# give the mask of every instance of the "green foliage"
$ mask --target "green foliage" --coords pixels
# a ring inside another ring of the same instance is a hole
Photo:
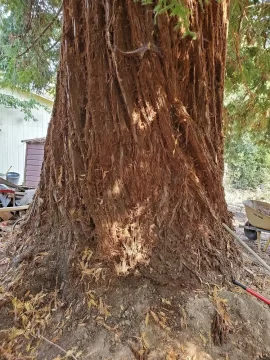
[[[242,1],[234,0],[231,3],[229,36],[228,39],[228,52],[226,72],[226,87],[225,96],[226,118],[226,132],[229,137],[236,135],[242,136],[243,132],[248,131],[255,142],[270,143],[270,113],[269,109],[270,99],[270,59],[269,55],[270,47],[269,37],[270,33],[269,20],[270,22],[270,4],[266,2],[246,0]]]
[[[227,163],[229,170],[229,177],[232,186],[237,189],[252,189],[265,182],[269,182],[270,160],[270,154],[265,147],[253,143],[249,135],[246,135],[237,140],[233,139],[229,142],[227,142],[225,152],[225,163]]]
[[[23,1],[19,0],[0,0],[0,70],[1,74],[0,83],[1,88],[15,89],[29,92],[46,93],[53,95],[55,86],[56,73],[59,60],[59,52],[61,33],[61,18],[59,10],[61,5],[60,0],[40,0],[36,1],[28,0]],[[34,100],[20,100],[8,94],[0,94],[0,104],[17,109],[23,112],[25,120],[36,120],[32,114],[32,110],[44,107]]]
[[[186,6],[179,0],[158,0],[156,6],[154,7],[155,19],[160,15],[166,13],[170,16],[175,17],[176,17],[177,21],[177,24],[175,28],[178,29],[181,27],[185,28],[184,29],[184,36],[190,36],[194,39],[196,38],[196,34],[189,29],[190,24],[189,20],[190,12]],[[142,4],[145,5],[149,5],[153,3],[153,0],[141,0]]]
[[[61,35],[61,17],[56,15],[61,4],[59,0],[40,0],[36,1],[28,0],[24,1],[16,0],[0,0],[0,41],[1,45],[0,52],[0,70],[2,74],[0,85],[3,88],[7,87],[36,92],[38,93],[50,91],[55,85],[56,71],[59,59],[59,42]]]
[[[32,120],[36,121],[36,118],[32,115],[32,110],[37,109],[41,108],[40,107],[44,108],[47,112],[49,112],[48,108],[46,106],[42,105],[35,100],[34,99],[26,100],[20,100],[12,95],[0,94],[0,105],[2,105],[6,107],[10,107],[15,109],[19,109],[20,111],[24,113],[24,120]]]

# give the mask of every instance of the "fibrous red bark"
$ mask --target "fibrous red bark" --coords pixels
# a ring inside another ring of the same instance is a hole
[[[27,232],[31,234],[34,252],[49,248],[51,269],[63,280],[68,281],[71,269],[76,268],[76,257],[86,246],[94,250],[94,257],[112,262],[118,272],[128,271],[141,264],[148,264],[153,272],[165,278],[178,278],[187,269],[204,273],[211,271],[225,274],[229,272],[232,253],[230,241],[220,225],[229,220],[222,184],[223,161],[222,111],[225,64],[228,2],[187,0],[186,5],[191,10],[190,27],[197,37],[184,36],[184,29],[175,29],[178,20],[165,14],[154,19],[153,6],[144,6],[132,0],[85,0],[65,0],[62,48],[55,104],[46,144],[45,158],[39,190],[32,215],[27,224]]]

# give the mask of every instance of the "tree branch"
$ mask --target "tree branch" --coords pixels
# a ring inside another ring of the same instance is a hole
[[[46,26],[43,30],[36,38],[28,48],[17,56],[17,58],[21,57],[22,56],[28,52],[36,43],[45,33],[53,24],[56,21],[62,10],[62,5],[61,5],[57,13],[50,23]]]
[[[61,39],[62,35],[60,35],[58,39],[54,42],[52,46],[51,46],[47,49],[43,50],[46,52],[50,51],[52,49],[58,44]]]
[[[264,3],[262,3],[254,4],[246,6],[246,8],[259,7],[261,8],[264,7],[270,6],[270,3],[266,2]]]

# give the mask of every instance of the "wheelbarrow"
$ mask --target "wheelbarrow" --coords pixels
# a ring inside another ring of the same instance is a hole
[[[258,246],[259,252],[261,247],[260,244],[260,236],[262,232],[270,234],[270,204],[266,202],[259,201],[253,200],[247,200],[243,202],[248,220],[243,227],[245,235],[249,240],[258,240]],[[270,244],[270,237],[265,247],[263,251],[266,251]]]

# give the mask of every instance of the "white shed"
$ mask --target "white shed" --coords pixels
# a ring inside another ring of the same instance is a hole
[[[42,138],[46,136],[51,114],[47,112],[43,107],[32,111],[34,116],[37,121],[30,120],[26,121],[24,118],[24,114],[18,109],[8,108],[0,104],[0,173],[5,174],[11,166],[11,172],[18,172],[20,175],[20,179],[19,183],[23,184],[25,177],[26,145],[22,141],[26,139]],[[28,100],[32,98],[44,105],[51,111],[53,106],[53,100],[34,94],[21,93],[0,89],[0,92],[12,95],[22,100]]]

